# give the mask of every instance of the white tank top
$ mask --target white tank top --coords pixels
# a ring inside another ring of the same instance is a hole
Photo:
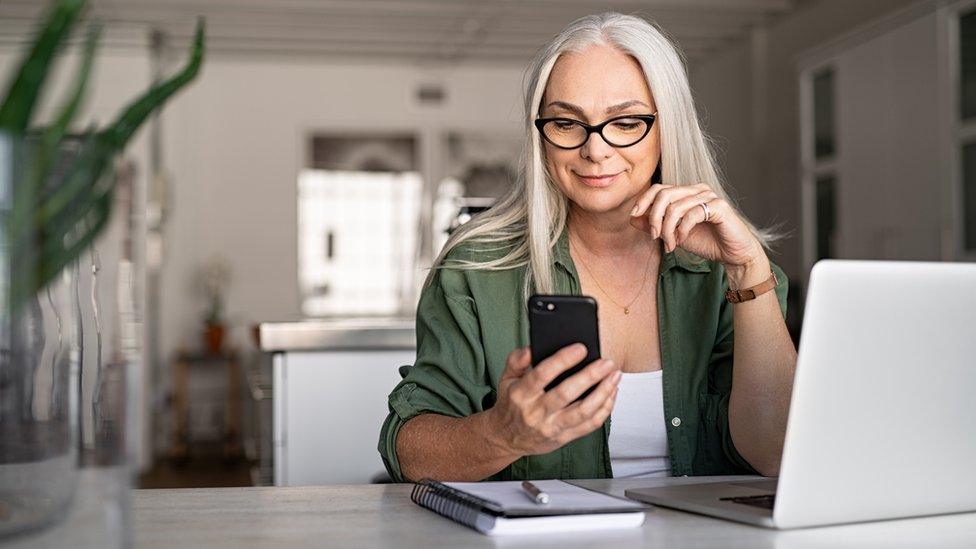
[[[623,373],[611,417],[609,449],[612,470],[614,478],[633,478],[663,476],[670,476],[670,464],[663,406],[662,370],[651,372]]]

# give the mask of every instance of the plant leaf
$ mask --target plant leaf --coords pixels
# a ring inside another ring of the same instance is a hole
[[[67,168],[62,181],[50,190],[33,187],[32,191],[42,190],[39,200],[31,198],[24,230],[19,231],[21,237],[13,241],[14,258],[29,275],[12,281],[11,296],[17,309],[31,295],[42,289],[67,265],[76,259],[84,249],[91,245],[109,221],[116,182],[107,172],[112,160],[123,148],[141,124],[179,90],[195,78],[199,71],[204,56],[205,22],[201,17],[198,21],[190,56],[184,69],[169,79],[154,86],[124,109],[113,124],[104,130],[91,133]],[[89,68],[87,60],[81,71],[75,95],[65,104],[58,119],[45,135],[54,145],[46,154],[53,156],[59,150],[84,90]],[[50,169],[42,164],[36,168],[42,187]],[[97,39],[90,36],[86,57]],[[62,0],[61,6],[68,2],[85,0]]]
[[[84,219],[78,223],[84,223],[80,228],[79,234],[74,236],[71,242],[65,242],[64,238],[46,240],[41,250],[36,279],[37,283],[29,295],[32,295],[42,289],[68,264],[76,259],[85,249],[91,245],[109,221],[115,188],[114,184],[106,187],[105,193],[98,197],[94,205],[87,213]]]
[[[101,28],[93,24],[89,29],[79,69],[75,79],[74,89],[63,104],[58,115],[53,123],[42,132],[36,152],[32,158],[27,179],[34,189],[37,196],[44,196],[50,177],[51,168],[60,153],[63,139],[84,97]]]
[[[0,129],[4,129],[16,134],[23,134],[28,126],[41,89],[48,75],[51,61],[78,18],[87,0],[59,0],[49,14],[42,26],[32,48],[21,64],[18,73],[11,82],[0,110]]]
[[[90,25],[85,44],[80,67],[76,76],[74,89],[61,108],[60,113],[53,124],[45,130],[42,140],[42,152],[50,155],[53,150],[59,146],[84,98],[94,58],[101,29],[99,25]]]
[[[165,81],[155,85],[142,96],[129,105],[106,131],[108,138],[117,149],[121,150],[132,135],[151,113],[157,109],[184,86],[195,78],[202,63],[205,49],[205,21],[201,16],[197,23],[194,39],[188,61],[183,70]]]
[[[114,186],[114,182],[103,176],[113,156],[104,156],[97,159],[90,173],[97,174],[93,177],[81,179],[85,184],[79,188],[79,192],[64,207],[59,210],[43,224],[38,226],[39,240],[45,242],[62,238],[74,230],[78,222],[83,219],[106,191],[106,188]]]
[[[50,192],[46,194],[36,207],[34,226],[40,228],[45,227],[86,190],[96,186],[110,158],[115,154],[115,150],[107,141],[103,132],[97,132],[86,139],[81,149],[72,161],[67,170],[61,183]]]

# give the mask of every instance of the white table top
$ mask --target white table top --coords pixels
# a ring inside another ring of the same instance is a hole
[[[358,486],[275,487],[161,490],[136,490],[133,499],[136,547],[173,549],[187,547],[234,548],[263,547],[324,547],[335,546],[365,548],[388,547],[404,548],[423,547],[592,547],[596,546],[672,548],[727,547],[757,548],[914,547],[976,547],[976,513],[818,528],[780,532],[661,508],[651,509],[642,528],[606,532],[537,537],[487,537],[413,504],[409,498],[411,485],[362,485]],[[691,477],[641,480],[595,480],[574,482],[585,487],[621,496],[625,489],[676,483],[709,481],[717,478]]]

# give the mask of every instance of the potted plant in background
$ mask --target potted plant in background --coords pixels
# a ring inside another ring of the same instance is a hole
[[[207,300],[208,306],[205,314],[203,339],[205,351],[212,355],[219,355],[223,348],[226,331],[224,313],[224,301],[223,294],[231,279],[231,267],[225,259],[219,256],[213,256],[203,267],[200,274],[200,281],[203,294]]]
[[[101,256],[95,246],[118,203],[134,204],[132,187],[120,183],[113,165],[142,123],[198,74],[204,53],[204,23],[199,20],[187,64],[175,76],[154,85],[122,110],[107,127],[89,127],[80,135],[69,134],[86,92],[99,37],[98,26],[91,26],[82,48],[81,63],[67,97],[43,127],[37,127],[35,108],[44,90],[55,59],[83,14],[86,0],[57,0],[52,2],[21,62],[8,78],[6,92],[0,99],[0,518],[0,537],[41,528],[42,545],[68,546],[80,538],[105,546],[131,545],[128,497],[132,476],[131,457],[139,440],[135,416],[125,408],[136,400],[140,371],[139,316],[132,242],[146,235],[133,234],[131,222],[120,246]],[[65,516],[82,516],[79,506],[91,513],[86,532],[67,532],[54,526]],[[124,170],[120,179],[132,181],[131,170]]]

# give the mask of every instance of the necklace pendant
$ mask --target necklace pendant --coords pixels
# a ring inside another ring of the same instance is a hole
[[[624,310],[624,314],[627,315],[629,314],[629,308],[625,307]]]

